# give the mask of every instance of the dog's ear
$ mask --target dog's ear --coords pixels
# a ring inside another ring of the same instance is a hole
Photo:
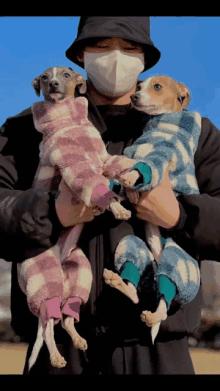
[[[35,90],[35,91],[38,97],[39,95],[40,97],[40,76],[37,76],[32,82],[31,84]]]
[[[177,87],[178,97],[182,98],[182,107],[185,108],[189,106],[190,100],[190,93],[189,88],[185,85],[181,83],[177,82]]]
[[[79,91],[82,95],[83,94],[86,92],[87,87],[86,80],[81,74],[77,74],[76,77],[76,81],[78,86],[79,84]]]

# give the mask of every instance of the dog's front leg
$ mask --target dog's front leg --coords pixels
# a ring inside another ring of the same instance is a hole
[[[129,219],[131,216],[131,212],[123,207],[115,198],[111,198],[109,201],[109,206],[116,219],[120,219],[125,220]]]
[[[140,175],[138,171],[136,170],[132,170],[134,171],[130,171],[123,175],[118,179],[120,183],[126,187],[132,187],[140,177]]]

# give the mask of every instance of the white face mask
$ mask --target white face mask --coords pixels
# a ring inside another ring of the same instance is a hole
[[[106,53],[100,52],[92,53],[94,52],[84,52],[84,67],[95,88],[101,93],[108,96],[119,96],[130,91],[136,82],[138,76],[144,69],[145,64],[144,59],[144,53],[125,53],[118,50],[114,50]]]

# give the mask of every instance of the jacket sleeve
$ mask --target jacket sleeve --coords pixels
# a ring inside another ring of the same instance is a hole
[[[54,244],[62,228],[57,216],[55,208],[54,195],[50,193],[43,195],[30,188],[26,190],[19,190],[18,183],[19,179],[18,168],[18,163],[15,154],[14,129],[12,129],[16,122],[7,120],[0,130],[0,239],[0,257],[9,262],[20,262],[49,248]],[[22,138],[22,129],[19,130]]]
[[[200,192],[200,195],[181,195],[177,197],[180,204],[182,217],[180,223],[176,229],[167,230],[168,235],[173,237],[173,239],[191,255],[199,261],[204,260],[209,260],[220,261],[220,132],[208,118],[202,118],[202,128],[198,146],[194,159],[196,172],[196,176]]]

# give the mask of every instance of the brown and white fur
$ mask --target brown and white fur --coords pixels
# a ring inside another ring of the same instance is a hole
[[[55,67],[47,69],[39,76],[33,80],[32,85],[39,97],[41,90],[48,106],[39,101],[39,112],[42,117],[42,106],[51,107],[53,121],[58,127],[54,125],[52,133],[46,128],[41,128],[35,118],[34,122],[37,129],[43,133],[43,144],[41,148],[41,159],[33,185],[35,189],[48,191],[49,186],[52,186],[52,180],[57,183],[57,179],[52,176],[51,172],[56,173],[54,169],[55,164],[60,170],[60,175],[66,183],[72,189],[72,179],[78,167],[79,177],[84,180],[84,186],[91,178],[86,176],[88,161],[85,157],[84,172],[79,171],[82,165],[77,166],[77,157],[75,151],[78,145],[74,138],[83,136],[86,141],[82,153],[89,155],[85,150],[92,144],[97,146],[92,149],[94,156],[93,166],[97,169],[90,170],[93,180],[91,187],[104,181],[109,197],[107,205],[117,219],[128,219],[132,214],[120,204],[119,199],[114,193],[108,190],[109,181],[104,175],[111,177],[127,171],[134,164],[134,160],[121,156],[109,156],[99,133],[87,119],[87,101],[85,97],[76,99],[78,102],[74,102],[75,89],[78,84],[81,95],[86,92],[86,81],[83,76],[66,67]],[[51,365],[58,367],[65,366],[66,362],[57,350],[54,339],[53,331],[54,321],[52,316],[43,329],[41,316],[39,318],[39,327],[37,339],[29,363],[29,370],[33,365],[43,343],[43,336],[50,353]],[[45,263],[45,253],[27,261],[18,267],[19,280],[21,289],[26,293],[29,301],[36,298],[31,292],[36,289],[31,282],[36,268],[42,262],[41,270],[45,269],[45,277],[48,269]],[[76,247],[76,243],[82,230],[83,224],[79,224],[71,229],[68,237],[63,236],[59,239],[58,248],[60,244],[62,269],[66,253],[70,254],[70,248]],[[87,346],[86,341],[78,335],[75,329],[73,317],[67,316],[61,320],[63,326],[71,336],[75,347],[85,350]],[[69,102],[71,110],[73,106],[79,108],[79,116],[82,115],[81,127],[77,126],[71,116],[66,111],[65,100]],[[91,274],[89,260],[83,262],[83,252],[75,248],[73,256],[77,253],[80,264],[83,265],[85,282]],[[63,125],[70,138],[69,147],[62,148],[67,139],[63,140],[61,136],[59,145],[57,138],[52,139],[54,132],[61,130]],[[42,295],[38,292],[36,300],[31,305],[32,311],[37,317],[39,313],[39,305],[43,299],[48,301],[49,293]],[[45,282],[39,288],[41,293],[49,287],[48,280],[43,278],[42,271],[41,278],[37,280]],[[89,291],[88,287],[91,283],[92,276],[84,289],[83,302],[86,302]],[[94,215],[100,214],[104,209],[92,202]],[[59,153],[51,161],[49,158],[52,144]],[[55,256],[53,265],[57,264],[57,278],[61,278],[58,273],[59,267],[59,260]],[[89,202],[89,190],[84,196],[84,203]],[[63,119],[68,117],[68,125]],[[82,285],[76,287],[80,292]],[[47,117],[47,121],[51,122],[51,117]],[[68,176],[64,167],[68,167]],[[48,102],[56,103],[55,107]],[[62,239],[66,240],[63,247]],[[43,114],[43,121],[45,121],[45,114]],[[51,255],[48,249],[47,256]],[[54,170],[50,171],[51,165]],[[60,160],[65,161],[64,165]],[[85,272],[86,266],[88,270]]]
[[[76,87],[78,84],[80,93],[85,93],[86,89],[86,81],[81,74],[73,72],[72,68],[62,67],[53,67],[47,69],[39,76],[38,76],[33,80],[32,85],[37,95],[40,96],[41,90],[45,100],[46,101],[57,103],[62,100],[74,96]],[[52,318],[48,321],[45,331],[41,320],[39,317],[39,323],[37,337],[29,362],[29,371],[34,364],[44,341],[48,348],[52,365],[60,368],[66,365],[66,361],[60,354],[57,348],[54,338],[54,319]],[[87,344],[85,340],[79,336],[74,326],[74,319],[70,316],[66,316],[62,323],[62,325],[70,335],[73,341],[75,347],[83,350],[87,350]]]
[[[181,111],[189,105],[190,101],[190,92],[187,86],[184,85],[165,75],[160,75],[151,77],[140,83],[138,86],[137,92],[131,96],[131,104],[135,109],[146,113],[150,115],[157,115]],[[136,289],[133,284],[130,283],[126,284],[118,274],[106,269],[105,268],[103,275],[106,283],[119,290],[130,298],[135,303],[139,302]],[[157,334],[161,320],[165,320],[167,316],[167,310],[165,300],[162,298],[155,313],[151,313],[150,311],[142,311],[141,320],[146,323],[147,326],[152,327],[152,339],[154,340],[156,334]],[[146,224],[146,232],[149,245],[151,246],[152,240],[154,243],[154,250],[152,246],[151,249],[157,264],[159,261],[159,254],[161,253],[162,249],[160,238],[160,233],[158,227],[152,224]],[[131,202],[136,203],[138,202],[138,192],[130,189],[139,178],[139,172],[135,170],[127,173],[121,177],[120,181],[124,186],[128,187],[127,194]],[[157,239],[157,250],[155,253],[155,239]]]
[[[174,112],[182,111],[182,108],[186,108],[189,104],[190,100],[190,93],[188,87],[181,83],[177,82],[173,79],[167,76],[155,76],[147,79],[139,84],[137,92],[131,96],[131,103],[133,107],[137,110],[144,112],[150,115],[157,115]],[[125,186],[133,186],[133,185],[139,177],[139,172],[134,170],[132,173],[128,173],[123,176],[123,182]]]

